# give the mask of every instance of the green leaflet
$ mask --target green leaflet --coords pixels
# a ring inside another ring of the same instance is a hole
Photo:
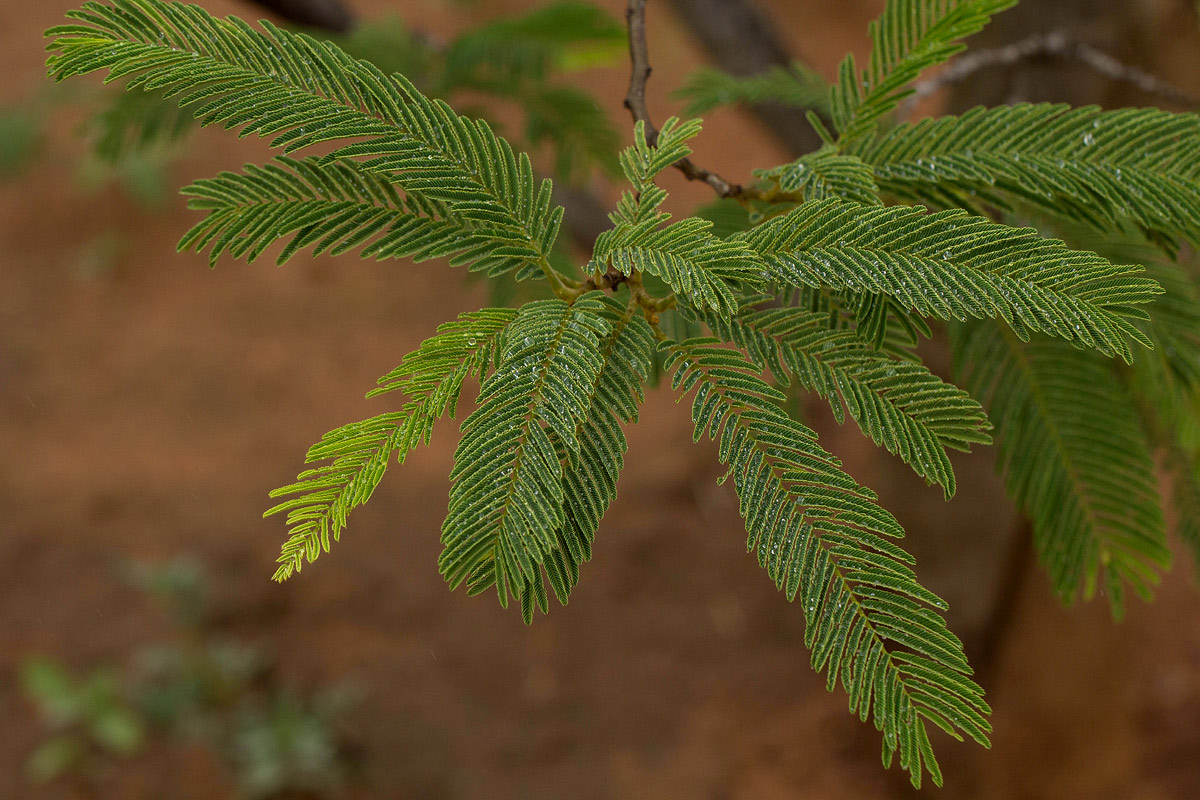
[[[769,170],[758,170],[755,174],[761,179],[774,183],[778,191],[805,200],[821,200],[829,198],[837,198],[867,205],[880,205],[878,190],[870,167],[856,156],[840,154],[835,146],[827,145],[820,150],[802,156],[794,161]]]
[[[512,596],[520,597],[527,582],[540,580],[539,568],[558,547],[557,531],[564,525],[563,469],[558,444],[571,454],[580,451],[579,426],[587,417],[593,390],[604,364],[600,341],[611,332],[598,294],[588,294],[571,306],[560,300],[535,301],[524,305],[504,335],[495,372],[482,384],[478,409],[463,422],[461,439],[455,454],[448,514],[443,526],[440,570],[453,589],[468,579],[472,586],[495,585],[502,605]]]
[[[369,63],[352,59],[334,45],[278,29],[266,21],[258,32],[237,18],[217,19],[196,6],[147,0],[112,0],[111,6],[93,2],[67,14],[78,22],[49,29],[53,41],[48,66],[56,79],[108,69],[108,80],[128,78],[128,89],[160,90],[183,106],[192,107],[201,124],[241,128],[241,135],[273,136],[271,145],[289,152],[333,141],[338,147],[324,159],[360,158],[362,169],[378,173],[427,202],[445,205],[457,217],[489,231],[495,258],[504,257],[504,266],[490,271],[543,270],[561,222],[562,209],[551,204],[549,181],[536,182],[527,155],[518,155],[484,123],[459,116],[443,103],[426,98],[402,75],[385,75]]]
[[[630,275],[637,271],[659,277],[683,300],[699,308],[709,309],[728,315],[736,313],[738,307],[735,292],[739,285],[762,286],[761,263],[752,250],[738,240],[723,240],[710,233],[712,223],[694,217],[660,228],[656,226],[666,218],[666,214],[641,225],[621,225],[600,235],[595,245],[593,261],[600,264],[609,264],[623,274]]]
[[[1031,229],[1014,229],[955,211],[928,213],[920,207],[871,208],[832,200],[805,203],[786,215],[771,220],[741,237],[763,260],[772,278],[788,286],[825,286],[857,293],[887,295],[921,314],[945,319],[1000,318],[1026,339],[1033,330],[1049,333],[1078,345],[1132,361],[1129,339],[1150,347],[1149,339],[1131,322],[1147,316],[1132,306],[1147,303],[1162,291],[1158,284],[1141,274],[1142,267],[1114,265],[1092,252],[1070,250],[1057,240],[1044,239]]]
[[[831,108],[833,121],[840,134],[839,143],[844,145],[874,131],[879,118],[893,110],[905,96],[911,93],[910,84],[922,71],[945,61],[965,49],[960,40],[982,29],[993,15],[1014,5],[1017,0],[887,0],[883,14],[868,27],[873,47],[868,68],[860,73],[851,54],[846,56],[839,69],[839,79],[831,91]]]
[[[1180,236],[1195,244],[1200,243],[1200,115],[1130,108],[1107,111],[1094,107],[1074,108],[1053,104],[1021,105],[974,109],[959,117],[949,116],[902,125],[859,144],[850,151],[872,165],[881,188],[906,200],[972,208],[986,202],[1005,208],[1021,203],[1108,232],[1124,224],[1136,226],[1155,239],[1173,243]]]
[[[398,390],[409,398],[400,411],[343,426],[327,434],[307,452],[306,463],[331,462],[302,472],[295,483],[271,491],[271,498],[290,497],[266,512],[263,517],[286,512],[289,535],[282,549],[274,579],[281,582],[300,570],[306,560],[311,563],[338,538],[352,509],[367,502],[380,481],[394,452],[401,463],[418,443],[428,443],[434,422],[446,413],[453,415],[463,380],[471,374],[481,376],[494,357],[497,338],[518,312],[508,309],[489,309],[461,315],[458,320],[439,326],[437,335],[423,342],[420,348],[409,354],[395,370],[380,379],[381,386],[368,396]]]
[[[965,450],[975,443],[990,444],[990,424],[978,402],[957,387],[944,382],[920,364],[896,360],[864,344],[852,331],[830,329],[828,314],[789,307],[750,307],[729,321],[709,313],[703,319],[715,335],[740,347],[758,367],[769,366],[773,375],[785,385],[792,376],[807,389],[828,400],[837,422],[843,423],[847,412],[866,436],[909,464],[919,475],[944,487],[947,499],[954,494],[956,484],[946,448]]]
[[[1145,435],[1128,394],[1106,360],[1053,340],[1039,339],[1025,343],[993,323],[974,323],[954,328],[956,370],[975,396],[982,398],[994,423],[1008,491],[1033,519],[1035,544],[1057,591],[1068,602],[1080,591],[1089,599],[1101,584],[1117,618],[1122,617],[1126,587],[1147,598],[1170,560],[1154,465]]]
[[[819,446],[814,433],[777,409],[784,396],[764,383],[741,354],[708,338],[680,343],[665,342],[673,388],[694,395],[692,410],[695,440],[707,434],[718,443],[718,457],[730,467],[748,534],[748,548],[790,600],[801,599],[806,619],[806,645],[812,649],[813,668],[826,671],[830,691],[840,681],[850,697],[850,709],[882,731],[885,764],[895,753],[917,787],[925,770],[940,785],[941,774],[924,725],[930,721],[957,739],[962,733],[987,746],[990,729],[982,690],[973,682],[961,642],[947,630],[943,618],[929,607],[943,611],[946,604],[919,584],[909,566],[912,557],[887,539],[904,535],[894,517],[874,503],[876,497],[841,470],[839,461]]]

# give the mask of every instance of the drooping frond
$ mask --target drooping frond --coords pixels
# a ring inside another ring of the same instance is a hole
[[[443,551],[439,559],[440,570],[453,589],[466,580],[473,586],[495,586],[503,606],[511,596],[520,597],[528,582],[541,581],[540,568],[560,545],[558,533],[564,523],[564,471],[559,446],[570,454],[580,451],[579,427],[586,419],[604,362],[601,341],[612,330],[604,315],[605,305],[592,293],[570,305],[557,299],[525,304],[502,338],[497,369],[482,385],[478,409],[464,421],[451,476],[449,511],[442,530]]]
[[[850,709],[865,720],[871,716],[883,735],[884,762],[889,764],[895,752],[917,786],[926,770],[939,785],[942,777],[927,736],[926,721],[960,739],[962,732],[986,746],[990,729],[982,690],[968,677],[971,672],[960,643],[937,612],[946,609],[943,601],[921,586],[910,568],[911,556],[887,539],[904,535],[895,519],[875,503],[875,496],[841,470],[839,461],[820,447],[814,433],[776,408],[784,396],[759,379],[756,369],[735,350],[715,345],[715,340],[697,340],[668,345],[673,388],[695,393],[692,409],[695,440],[707,434],[718,443],[719,458],[730,467],[748,533],[748,547],[791,601],[799,597],[806,619],[805,642],[811,648],[813,668],[825,671],[831,691],[839,681],[850,696]]]
[[[928,213],[921,207],[868,207],[832,200],[809,202],[748,232],[742,239],[763,258],[772,279],[790,286],[824,286],[870,295],[887,295],[919,313],[943,319],[1001,318],[1025,339],[1032,330],[1050,333],[1074,344],[1132,360],[1128,338],[1149,346],[1148,338],[1131,322],[1147,316],[1134,306],[1148,302],[1162,290],[1139,266],[1117,266],[1094,253],[1068,249],[1061,241],[1042,238],[1032,229],[1014,229],[955,211]]]
[[[828,400],[839,425],[848,413],[867,437],[903,459],[922,477],[943,486],[948,500],[955,490],[955,479],[946,449],[968,450],[973,443],[990,444],[990,425],[979,403],[958,387],[945,383],[921,364],[896,360],[864,344],[851,330],[830,329],[828,314],[790,307],[745,307],[741,313],[728,321],[710,313],[703,318],[715,335],[734,344],[746,352],[759,368],[766,366],[785,385],[792,375],[803,387]]]
[[[640,403],[644,400],[642,385],[653,370],[654,334],[635,303],[624,306],[610,297],[600,297],[603,307],[599,312],[612,329],[601,342],[603,365],[592,391],[591,403],[577,429],[578,450],[559,448],[565,466],[563,524],[557,532],[557,547],[548,553],[542,566],[546,579],[561,604],[565,604],[579,577],[580,565],[591,558],[593,544],[601,519],[616,496],[616,487],[627,447],[621,424],[636,422]],[[531,620],[535,605],[547,611],[547,594],[541,578],[537,577],[521,589],[522,610],[527,622]],[[486,583],[472,589],[486,588]]]
[[[498,336],[517,314],[511,309],[489,309],[461,315],[458,320],[440,325],[437,334],[407,356],[397,368],[379,380],[381,386],[370,395],[399,390],[409,398],[399,412],[384,414],[330,431],[307,452],[306,463],[331,462],[302,472],[295,483],[272,491],[271,498],[290,497],[266,512],[264,516],[286,512],[289,531],[274,579],[281,582],[300,570],[306,560],[311,563],[338,538],[351,511],[367,501],[380,481],[394,452],[401,463],[418,443],[427,443],[435,421],[448,412],[452,417],[462,384],[467,375],[481,375],[493,360]]]
[[[382,479],[393,453],[398,449],[405,427],[411,424],[411,417],[403,413],[389,413],[339,427],[327,433],[309,449],[305,459],[306,463],[329,461],[326,465],[305,470],[298,475],[296,482],[274,490],[269,494],[273,498],[294,496],[270,508],[263,516],[287,512],[288,537],[283,546],[273,580],[283,581],[300,571],[305,561],[313,563],[323,551],[328,553],[332,541],[338,541],[351,511],[367,502]]]
[[[713,68],[700,68],[691,73],[683,85],[673,93],[673,97],[687,101],[683,113],[688,116],[696,116],[717,107],[741,104],[751,105],[774,104],[828,113],[829,103],[829,85],[819,74],[802,62],[794,62],[790,67],[776,66],[756,75],[738,76]]]
[[[451,266],[468,264],[473,271],[504,272],[511,266],[507,256],[496,253],[492,233],[477,223],[452,216],[444,206],[404,197],[385,177],[362,169],[358,162],[281,158],[265,166],[246,165],[244,173],[223,172],[215,178],[201,180],[183,189],[191,209],[205,211],[209,214],[181,238],[180,250],[208,251],[211,265],[225,252],[253,263],[273,242],[292,237],[276,259],[280,265],[305,248],[336,255],[358,249],[362,257],[428,259],[448,256]]]
[[[1024,104],[988,109],[977,108],[959,117],[947,116],[904,125],[861,144],[852,151],[872,165],[881,188],[902,198],[939,205],[977,205],[985,201],[1004,209],[1021,203],[1107,231],[1130,224],[1161,240],[1172,242],[1181,237],[1200,244],[1200,115],[1131,108],[1105,111],[1096,107],[1072,108],[1066,105]]]
[[[879,118],[893,110],[904,97],[911,93],[910,84],[922,71],[945,61],[964,49],[961,40],[982,29],[993,15],[1014,5],[1017,0],[887,0],[884,12],[868,27],[873,50],[868,67],[860,73],[851,53],[840,64],[838,82],[831,90],[832,117],[842,143],[848,143],[874,130]]]
[[[695,216],[666,226],[671,216],[659,210],[667,194],[652,182],[657,174],[691,153],[685,142],[699,132],[699,124],[694,120],[680,123],[674,117],[665,122],[654,145],[648,143],[643,122],[636,123],[634,144],[621,154],[621,165],[635,191],[625,191],[612,217],[615,227],[599,235],[594,247],[592,266],[603,275],[606,264],[626,275],[644,273],[661,278],[685,303],[731,316],[737,309],[736,291],[739,286],[761,286],[763,282],[762,267],[756,254],[739,240],[719,238],[711,232],[712,223]]]
[[[1115,617],[1123,615],[1126,587],[1147,598],[1169,560],[1154,464],[1146,438],[1128,392],[1105,359],[1046,338],[1023,343],[1009,331],[988,321],[955,327],[955,368],[973,395],[982,399],[994,423],[1008,491],[1033,520],[1035,545],[1058,593],[1068,603],[1080,592],[1088,599],[1100,588],[1107,594]]]
[[[856,156],[840,154],[835,147],[827,145],[820,150],[803,155],[794,161],[769,170],[760,170],[755,173],[759,178],[773,183],[779,192],[796,196],[800,199],[812,201],[830,198],[838,198],[866,205],[880,205],[879,192],[870,167]]]
[[[536,182],[527,155],[518,155],[484,123],[459,116],[444,103],[424,97],[403,75],[385,75],[371,64],[350,58],[333,44],[278,29],[266,21],[259,32],[237,18],[217,19],[196,6],[147,0],[112,0],[111,5],[90,2],[69,14],[77,23],[51,28],[49,71],[57,79],[108,69],[108,79],[129,78],[128,89],[158,90],[191,108],[201,123],[241,129],[241,135],[272,136],[271,145],[287,152],[326,143],[339,145],[325,159],[364,158],[360,168],[381,174],[410,194],[448,207],[454,216],[490,232],[494,259],[505,258],[506,270],[544,269],[561,221],[562,210],[551,203],[549,181]]]

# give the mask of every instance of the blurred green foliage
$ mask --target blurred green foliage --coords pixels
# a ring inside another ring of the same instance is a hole
[[[135,563],[121,569],[121,577],[159,604],[172,622],[170,635],[141,648],[121,666],[104,664],[77,680],[58,660],[47,656],[28,657],[21,669],[23,690],[41,720],[41,738],[26,762],[27,777],[35,784],[68,779],[94,787],[118,768],[118,761],[142,753],[152,734],[168,743],[199,742],[212,749],[226,768],[240,796],[256,800],[297,796],[320,797],[334,795],[356,771],[342,720],[357,703],[362,692],[347,685],[320,687],[308,694],[280,684],[263,647],[223,638],[209,619],[210,586],[201,564],[186,557],[159,565]]]

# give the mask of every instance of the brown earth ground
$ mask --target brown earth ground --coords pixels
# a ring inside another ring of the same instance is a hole
[[[847,715],[843,694],[829,694],[809,668],[801,621],[748,556],[730,488],[717,488],[712,447],[692,444],[686,410],[665,390],[652,391],[634,431],[622,487],[572,601],[528,628],[490,599],[448,593],[437,573],[438,536],[456,433],[452,424],[386,480],[332,555],[282,587],[268,581],[283,529],[280,519],[259,520],[268,490],[291,480],[306,447],[325,430],[386,408],[360,395],[442,321],[487,299],[442,266],[297,259],[285,268],[224,262],[212,273],[197,256],[175,256],[173,244],[194,218],[177,196],[160,212],[141,211],[116,192],[83,193],[69,163],[46,165],[0,192],[0,792],[0,798],[71,797],[67,788],[30,789],[21,774],[37,733],[34,713],[16,690],[15,667],[31,653],[55,653],[76,669],[122,660],[165,628],[160,614],[112,576],[117,561],[195,554],[211,568],[224,632],[270,645],[288,682],[305,688],[350,678],[368,693],[350,719],[367,766],[347,796],[358,798],[860,798],[910,796],[902,775],[879,768],[877,733]],[[1135,603],[1125,623],[1113,625],[1101,601],[1064,611],[1035,572],[1015,604],[1012,631],[986,684],[995,713],[992,751],[937,738],[948,786],[934,796],[985,798],[1189,798],[1200,794],[1200,599],[1182,554],[1153,605]],[[923,579],[955,604],[951,622],[973,649],[1004,569],[1004,533],[1014,525],[985,454],[956,459],[962,489],[951,505],[850,432],[825,425],[827,443],[907,523]],[[222,798],[232,791],[217,764],[202,752],[158,745],[118,772],[103,794],[113,798]],[[829,73],[845,48],[863,49],[865,25],[879,1],[772,3],[803,55]],[[0,101],[20,102],[42,78],[40,32],[73,3],[1,1],[0,6]],[[714,114],[698,148],[698,161],[732,176],[779,157],[761,131],[732,113]],[[650,16],[655,66],[651,103],[661,120],[674,106],[665,94],[701,57],[665,9]],[[262,145],[204,131],[175,175],[176,184],[266,157]],[[442,34],[465,23],[462,9],[425,0],[401,7],[409,21]],[[618,119],[625,73],[622,66],[588,78]],[[88,244],[114,230],[121,238],[116,257],[99,270],[89,266]],[[682,209],[705,195],[672,182]],[[530,3],[488,2],[476,7],[489,14]],[[383,13],[389,1],[355,3],[365,15]],[[64,134],[55,153],[77,146]],[[243,9],[213,0],[216,12]]]

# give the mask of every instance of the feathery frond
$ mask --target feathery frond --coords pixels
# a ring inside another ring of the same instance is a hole
[[[1080,592],[1089,600],[1100,586],[1107,595],[1115,618],[1123,614],[1126,587],[1147,598],[1170,560],[1154,465],[1145,434],[1128,394],[1106,360],[1051,339],[1021,342],[1010,332],[988,321],[955,327],[955,368],[973,395],[982,399],[993,420],[1008,491],[1033,520],[1035,545],[1058,593],[1068,603]]]
[[[209,213],[181,239],[179,250],[208,251],[211,265],[225,252],[253,263],[272,243],[292,236],[275,261],[281,265],[302,249],[337,255],[358,249],[361,256],[381,259],[408,258],[418,261],[447,256],[451,266],[469,265],[472,270],[496,274],[508,270],[512,264],[504,254],[496,255],[493,234],[477,223],[453,216],[444,205],[421,201],[420,195],[404,197],[386,177],[362,169],[358,162],[280,157],[267,166],[246,165],[244,173],[223,172],[215,178],[200,180],[182,190],[190,197],[189,208]]]
[[[588,294],[571,305],[559,300],[535,301],[523,306],[503,337],[496,371],[482,383],[478,409],[463,422],[461,439],[456,450],[448,515],[443,525],[439,568],[453,590],[465,581],[480,589],[494,584],[503,606],[512,595],[519,598],[529,582],[540,582],[540,568],[559,546],[559,531],[564,524],[564,470],[557,444],[570,454],[580,450],[579,427],[586,419],[604,363],[600,340],[612,331],[604,316],[605,307],[596,294]]]
[[[193,111],[202,124],[241,128],[241,135],[271,136],[271,146],[290,152],[324,143],[339,144],[325,159],[362,158],[361,169],[382,174],[409,194],[448,207],[455,217],[478,225],[476,232],[487,230],[493,242],[493,258],[505,260],[505,270],[548,269],[547,259],[560,225],[562,210],[551,203],[549,181],[536,182],[527,155],[518,155],[484,123],[459,116],[444,103],[426,98],[402,75],[385,75],[369,63],[352,59],[333,44],[281,30],[264,21],[259,32],[237,18],[217,19],[196,6],[150,0],[111,0],[111,6],[90,1],[68,15],[78,22],[48,30],[53,38],[48,66],[56,80],[106,69],[109,81],[128,77],[128,89],[159,90]]]
[[[719,459],[730,466],[749,536],[747,545],[790,601],[800,597],[806,620],[805,642],[812,650],[812,667],[826,672],[831,691],[839,681],[850,696],[850,709],[882,731],[885,764],[898,752],[900,763],[918,787],[926,770],[939,785],[942,776],[927,735],[926,722],[931,722],[957,739],[964,733],[985,746],[990,728],[982,690],[969,677],[971,671],[960,643],[933,609],[945,611],[945,603],[916,582],[911,556],[887,539],[904,535],[894,517],[874,503],[876,497],[841,470],[839,461],[820,447],[814,433],[776,408],[784,396],[757,377],[757,370],[736,351],[716,344],[715,339],[667,344],[673,389],[695,393],[692,409],[695,440],[707,434],[718,443]]]
[[[919,207],[872,208],[831,200],[805,203],[784,216],[773,219],[740,237],[763,258],[772,279],[789,286],[825,286],[859,293],[887,295],[919,313],[944,319],[1001,318],[1024,339],[1033,331],[1049,332],[1074,344],[1132,360],[1128,338],[1149,346],[1149,339],[1131,322],[1147,316],[1133,306],[1148,302],[1162,290],[1154,281],[1141,275],[1141,266],[1117,266],[1091,252],[1070,250],[1060,241],[1041,238],[1033,229],[1015,229],[952,210],[931,214]]]
[[[964,391],[941,380],[921,364],[898,361],[864,344],[852,331],[830,329],[828,314],[790,307],[769,307],[760,303],[744,303],[742,313],[729,320],[708,313],[703,319],[716,336],[739,346],[759,368],[768,367],[777,380],[786,385],[792,375],[805,388],[828,400],[838,424],[844,423],[847,412],[867,437],[900,457],[922,477],[943,486],[947,499],[954,494],[956,483],[946,449],[968,450],[972,444],[990,444],[990,425],[981,406]]]
[[[827,113],[829,106],[829,85],[817,72],[801,62],[795,62],[787,67],[777,65],[759,74],[744,76],[733,75],[718,69],[703,67],[692,72],[682,86],[673,93],[673,97],[686,101],[683,113],[687,116],[696,116],[717,107],[742,104],[749,105],[775,104]]]
[[[368,501],[383,476],[393,452],[401,464],[416,444],[428,442],[435,421],[447,412],[453,416],[462,383],[468,375],[481,375],[493,360],[499,335],[517,315],[511,309],[489,309],[461,315],[458,320],[440,325],[437,334],[407,356],[397,368],[379,380],[382,385],[367,396],[399,390],[409,398],[401,410],[344,426],[328,433],[307,453],[306,462],[330,461],[331,463],[302,472],[294,483],[270,492],[271,498],[290,497],[267,511],[264,516],[286,512],[289,531],[274,579],[282,582],[329,548],[331,540],[337,541],[351,511]]]
[[[918,583],[897,522],[783,406],[788,398],[763,377],[809,389],[950,497],[956,482],[947,451],[990,441],[983,406],[921,365],[914,347],[933,319],[954,320],[956,368],[993,413],[1007,487],[1032,519],[1039,554],[1064,600],[1105,592],[1119,618],[1129,591],[1148,597],[1170,559],[1148,428],[1167,452],[1184,541],[1200,553],[1200,290],[1182,269],[1095,246],[1095,252],[984,219],[984,212],[1033,210],[1164,251],[1200,242],[1200,115],[1042,105],[991,109],[879,131],[920,72],[960,52],[963,40],[1016,0],[888,0],[870,31],[873,50],[865,71],[847,56],[822,108],[816,76],[798,67],[743,79],[703,70],[684,89],[696,109],[731,102],[779,102],[829,111],[837,139],[809,112],[827,147],[757,175],[765,185],[718,209],[721,227],[700,215],[672,221],[656,176],[688,155],[701,123],[668,119],[656,134],[640,121],[617,162],[630,183],[595,243],[584,281],[564,280],[549,261],[563,215],[529,161],[489,128],[327,42],[161,0],[92,0],[50,32],[48,68],[56,80],[101,71],[139,94],[172,99],[183,110],[153,117],[144,133],[173,130],[188,118],[268,139],[285,153],[274,162],[196,182],[184,191],[205,217],[183,237],[179,248],[254,260],[278,244],[280,264],[300,250],[378,258],[441,259],[495,276],[546,277],[557,298],[461,315],[403,359],[368,396],[400,393],[400,409],[335,429],[313,446],[296,481],[271,493],[289,528],[274,578],[284,581],[338,540],[350,513],[372,496],[393,457],[401,463],[456,406],[468,376],[481,380],[476,409],[461,425],[438,566],[449,585],[517,601],[526,622],[554,596],[566,605],[616,492],[627,446],[623,425],[637,421],[645,381],[663,369],[691,403],[694,439],[711,438],[736,487],[750,550],[788,600],[801,603],[813,667],[849,694],[850,710],[882,730],[885,765],[896,756],[915,784],[942,780],[927,727],[988,746],[990,712],[957,638],[945,626],[946,603]],[[595,7],[569,0],[465,33],[441,53],[425,46],[407,61],[442,91],[459,88],[508,99],[523,108],[528,140],[556,151],[560,171],[614,161],[615,135],[590,97],[546,81],[548,70],[589,65],[624,41],[619,25]],[[112,150],[133,137],[112,117]],[[881,196],[950,209],[881,205]],[[1132,342],[1156,348],[1134,363]],[[1121,373],[1101,353],[1135,364]],[[1153,317],[1142,308],[1168,288]]]
[[[881,188],[905,200],[971,208],[987,203],[1005,209],[1022,204],[1105,231],[1131,224],[1153,238],[1170,243],[1181,237],[1200,245],[1200,115],[1131,108],[1106,111],[1096,107],[1071,108],[1065,105],[1023,104],[970,111],[959,117],[947,116],[904,125],[859,144],[850,151],[872,165]]]
[[[911,92],[910,83],[923,71],[947,60],[964,49],[961,40],[982,29],[994,15],[1014,5],[1018,0],[888,0],[882,15],[869,25],[869,34],[873,47],[868,68],[860,73],[852,54],[848,54],[839,67],[839,79],[831,91],[832,119],[840,135],[839,143],[848,143],[874,130],[880,117],[890,112]]]
[[[570,592],[578,581],[581,564],[591,558],[593,543],[602,518],[616,495],[617,480],[623,467],[627,443],[620,423],[637,422],[638,407],[644,399],[642,385],[652,372],[655,341],[654,332],[634,304],[623,306],[612,298],[598,297],[603,306],[599,313],[612,329],[601,342],[602,367],[592,392],[591,405],[577,427],[578,451],[559,447],[565,468],[563,483],[564,492],[563,525],[557,532],[558,546],[548,554],[542,566],[546,579],[561,604],[565,605]],[[547,612],[547,596],[542,579],[538,577],[527,583],[521,591],[522,610],[527,622],[531,621],[534,605]]]

